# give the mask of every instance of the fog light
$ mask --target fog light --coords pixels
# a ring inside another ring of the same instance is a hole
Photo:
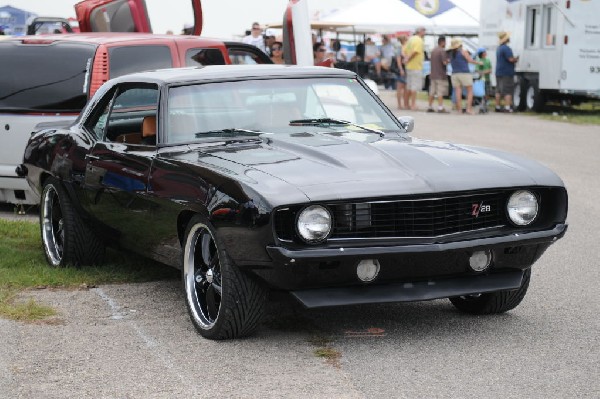
[[[473,271],[480,272],[486,270],[489,266],[491,262],[492,258],[491,251],[487,250],[482,251],[477,251],[473,253],[469,259],[469,264]]]
[[[377,259],[368,259],[366,260],[361,260],[357,267],[357,275],[360,280],[364,282],[370,282],[374,280],[377,276],[380,269],[380,265]]]

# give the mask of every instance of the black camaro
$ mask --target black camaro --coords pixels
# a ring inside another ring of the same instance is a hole
[[[449,298],[459,310],[475,314],[501,313],[518,306],[527,291],[532,265],[551,244],[566,232],[567,193],[560,178],[538,163],[495,150],[411,138],[412,118],[396,118],[354,73],[330,68],[275,66],[211,66],[200,68],[162,70],[128,75],[109,81],[92,98],[75,123],[67,127],[47,126],[31,137],[18,171],[41,196],[41,233],[45,255],[52,266],[95,264],[102,262],[105,245],[114,245],[182,269],[186,301],[192,321],[202,336],[216,340],[250,334],[259,323],[269,289],[288,291],[307,307]]]

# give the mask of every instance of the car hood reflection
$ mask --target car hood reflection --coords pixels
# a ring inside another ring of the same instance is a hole
[[[556,178],[549,170],[535,162],[494,150],[402,137],[381,138],[373,134],[351,132],[347,134],[320,134],[304,133],[268,135],[261,143],[252,142],[201,149],[204,153],[257,170],[282,180],[300,189],[312,200],[355,197],[367,197],[377,191],[378,196],[458,191],[496,187],[557,184]],[[448,179],[449,174],[455,175],[455,179]]]

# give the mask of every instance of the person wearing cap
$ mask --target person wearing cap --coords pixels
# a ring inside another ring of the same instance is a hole
[[[192,35],[193,33],[193,31],[194,25],[190,23],[185,23],[182,30],[182,35]]]
[[[242,40],[242,42],[248,44],[253,45],[261,50],[266,53],[265,41],[262,35],[262,28],[258,22],[253,22],[252,27],[250,34],[246,36]]]
[[[438,107],[437,112],[442,113],[449,113],[443,106],[443,97],[448,94],[447,66],[449,62],[448,55],[445,49],[446,45],[446,39],[443,35],[438,38],[438,46],[431,51],[430,62],[431,68],[429,90],[428,107],[427,112],[435,112],[433,105],[434,98],[437,96]]]
[[[473,114],[472,106],[473,96],[473,78],[468,65],[469,63],[479,65],[481,64],[481,62],[473,60],[468,51],[463,48],[461,39],[457,38],[453,38],[451,42],[450,51],[450,61],[452,68],[452,75],[451,79],[453,88],[455,94],[457,111],[465,113]],[[467,99],[465,108],[462,108],[462,90],[463,86],[467,92]]]
[[[478,61],[480,61],[482,65],[478,65],[476,69],[484,83],[484,94],[482,104],[480,111],[482,113],[487,113],[487,101],[489,94],[491,91],[491,62],[487,55],[487,49],[482,47],[477,49],[477,53]]]
[[[519,58],[514,56],[512,50],[508,45],[510,34],[507,32],[501,32],[498,34],[499,40],[499,46],[496,51],[496,78],[495,111],[498,112],[513,112],[512,103],[514,88],[515,64],[518,62]],[[501,97],[504,97],[504,110],[501,106]]]
[[[424,49],[423,37],[425,36],[425,27],[418,27],[413,36],[411,36],[406,44],[406,59],[405,64],[406,76],[405,105],[409,105],[411,110],[416,110],[416,93],[422,89],[423,85],[423,75]]]

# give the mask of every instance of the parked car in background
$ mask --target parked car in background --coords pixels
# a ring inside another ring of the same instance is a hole
[[[181,268],[185,298],[193,326],[207,339],[226,339],[250,334],[258,325],[269,290],[287,290],[307,307],[314,307],[448,298],[459,310],[474,314],[502,313],[517,307],[527,292],[533,263],[567,230],[567,193],[560,178],[539,163],[497,150],[415,139],[409,135],[413,128],[412,118],[396,118],[354,72],[333,68],[268,65],[170,69],[126,75],[106,82],[97,92],[74,123],[39,131],[29,139],[19,173],[41,197],[40,222],[43,249],[51,267],[102,263],[105,245],[113,245]]]
[[[66,119],[74,120],[99,87],[108,80],[128,73],[152,69],[192,66],[250,63],[255,64],[272,63],[268,56],[255,47],[237,42],[209,39],[196,36],[162,35],[135,33],[86,33],[82,34],[64,34],[14,37],[0,42],[0,54],[3,60],[0,64],[0,125],[2,129],[0,152],[0,202],[19,204],[37,204],[39,199],[31,192],[24,179],[16,175],[15,168],[21,161],[26,142],[38,123],[59,121]]]

